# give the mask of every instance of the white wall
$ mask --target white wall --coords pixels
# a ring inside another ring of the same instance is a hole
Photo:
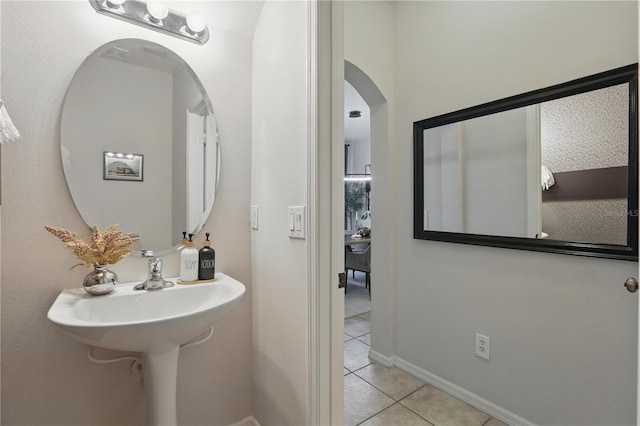
[[[172,77],[170,73],[101,57],[93,57],[83,63],[81,70],[75,74],[64,101],[64,111],[61,116],[61,133],[63,137],[64,162],[70,190],[81,202],[76,202],[76,206],[90,225],[96,224],[102,229],[117,222],[125,232],[135,232],[142,236],[142,248],[160,249],[172,246],[169,233],[157,229],[171,229],[172,175],[166,166],[171,164],[172,132]],[[144,156],[142,182],[103,180],[103,155],[104,151],[140,154]],[[114,217],[113,211],[104,208],[105,203],[121,206]],[[131,211],[145,212],[145,214],[131,215]],[[96,196],[100,196],[100,202],[96,202]]]
[[[465,218],[466,232],[474,234],[504,235],[508,236],[527,237],[527,115],[525,107],[465,121],[463,145],[465,209]]]
[[[394,165],[396,153],[393,123],[394,111],[394,33],[393,24],[394,10],[390,2],[382,1],[346,1],[344,5],[344,50],[345,60],[350,62],[345,67],[345,79],[357,89],[371,107],[371,137],[370,148],[372,176],[372,216],[371,220],[372,238],[372,276],[378,282],[392,283],[395,267],[395,230],[390,224],[395,222],[396,192],[388,189],[395,187],[395,175],[392,169]],[[373,310],[371,319],[372,329],[377,331],[372,337],[378,351],[385,353],[393,353],[394,291],[393,286],[379,286],[372,289]],[[372,88],[361,80],[375,83],[376,87]],[[353,65],[359,69],[353,73]]]
[[[527,116],[525,107],[424,130],[424,168],[425,226],[427,230],[503,236],[527,237],[527,176],[526,172],[527,166]],[[539,184],[534,189],[539,191]]]
[[[306,241],[289,239],[287,235],[287,206],[305,205],[307,193],[306,179],[307,169],[307,56],[308,6],[306,2],[266,1],[254,37],[253,51],[252,160],[252,184],[251,205],[259,205],[259,230],[252,232],[252,272],[254,279],[253,326],[254,414],[262,426],[293,425],[308,425],[308,325],[307,250]]]
[[[637,263],[415,240],[412,236],[412,122],[610,69],[637,62],[637,2],[395,2],[394,96],[395,104],[395,156],[390,156],[388,166],[396,178],[386,189],[397,194],[396,220],[374,214],[375,226],[397,230],[393,234],[397,262],[392,281],[373,279],[373,319],[372,348],[385,356],[396,356],[538,424],[635,424],[635,381],[637,342],[637,297],[629,295],[621,285],[627,277],[637,275]],[[358,19],[359,40],[346,38],[345,58],[364,70],[383,89],[389,86],[387,65],[375,63],[374,56],[390,55],[387,51],[375,52],[366,44],[367,37],[375,37],[375,25],[367,33],[363,24],[377,18],[380,5],[375,2],[365,2],[359,15],[349,15],[345,6],[345,18]],[[489,362],[473,356],[474,335],[477,331],[491,337],[491,358]],[[356,56],[358,41],[371,58]],[[377,170],[375,153],[387,148],[372,146],[373,168]],[[381,317],[390,319],[385,324],[374,322]],[[394,294],[392,306],[384,296]],[[390,323],[395,338],[387,337]]]
[[[212,37],[206,45],[200,46],[97,14],[87,2],[69,1],[18,2],[2,1],[2,98],[12,107],[13,117],[24,138],[22,142],[4,145],[2,159],[3,230],[2,247],[2,425],[131,425],[144,423],[144,401],[142,384],[138,376],[132,375],[126,363],[99,365],[91,363],[86,356],[87,346],[75,342],[46,320],[46,313],[58,293],[65,288],[78,287],[86,270],[67,271],[75,260],[62,243],[44,231],[45,224],[71,228],[87,239],[89,232],[73,205],[63,176],[59,142],[59,120],[64,95],[74,73],[86,56],[103,44],[117,38],[143,38],[162,44],[185,59],[199,76],[212,101],[220,127],[223,163],[220,188],[213,212],[203,231],[211,232],[219,269],[247,284],[248,293],[232,313],[219,323],[211,340],[203,345],[181,351],[178,384],[178,419],[181,425],[230,424],[251,415],[251,302],[250,238],[247,207],[250,193],[250,128],[246,114],[251,104],[251,37],[212,26]],[[227,12],[233,6],[227,2],[167,2],[170,8],[201,13],[212,24],[219,19],[218,7]],[[147,272],[146,260],[128,257],[113,268],[123,281],[143,278]],[[166,276],[178,276],[178,255],[164,258]]]

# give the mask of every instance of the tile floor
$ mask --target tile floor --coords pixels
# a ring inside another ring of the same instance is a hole
[[[369,359],[368,355],[370,344],[370,312],[344,319],[344,379],[345,405],[344,422],[346,426],[504,426],[504,424],[479,410],[443,392],[396,367],[388,368]]]

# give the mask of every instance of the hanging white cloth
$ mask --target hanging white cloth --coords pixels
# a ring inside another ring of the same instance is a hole
[[[542,190],[549,190],[549,188],[555,184],[555,180],[551,171],[544,165],[542,165],[541,168],[541,182]]]
[[[0,143],[17,141],[21,139],[21,135],[17,129],[14,125],[5,107],[4,102],[0,99]]]

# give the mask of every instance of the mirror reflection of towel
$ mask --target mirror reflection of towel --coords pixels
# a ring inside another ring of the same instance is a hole
[[[13,124],[13,122],[9,116],[9,114],[4,106],[4,102],[0,101],[0,143],[10,142],[17,141],[21,139],[20,133]]]
[[[21,136],[19,132],[14,125],[3,103],[0,99],[0,143],[16,141],[20,140]]]
[[[542,165],[541,168],[541,182],[542,190],[549,190],[549,188],[555,184],[555,180],[551,171],[544,165]]]

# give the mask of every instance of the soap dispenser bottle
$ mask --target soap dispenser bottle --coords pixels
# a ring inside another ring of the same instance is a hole
[[[193,234],[189,234],[189,240],[185,242],[185,246],[182,250],[181,254],[180,271],[180,277],[182,281],[198,281],[198,250],[194,247],[194,243],[192,240]]]
[[[209,246],[211,246],[211,242],[209,238],[210,233],[206,233],[206,239],[203,243],[203,247],[199,250],[199,265],[198,276],[200,280],[210,280],[214,279],[215,271],[215,250]]]

